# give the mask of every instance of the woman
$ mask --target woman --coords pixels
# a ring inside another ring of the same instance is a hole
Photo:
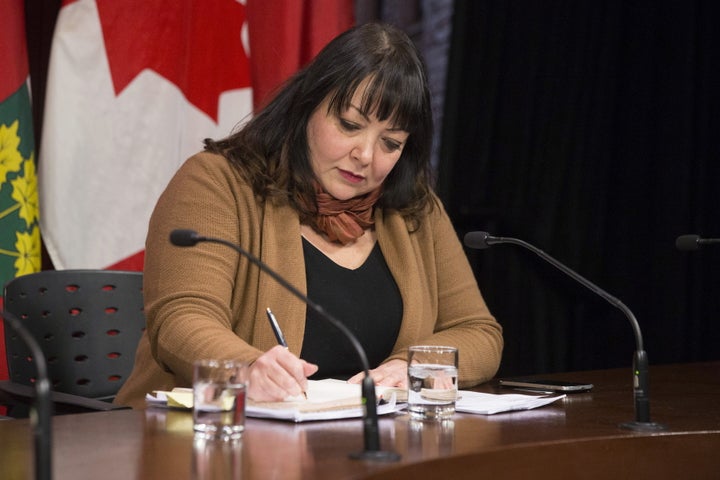
[[[500,326],[489,313],[447,214],[430,187],[431,110],[424,68],[415,47],[403,32],[387,25],[365,24],[341,34],[288,82],[258,115],[233,135],[221,141],[206,140],[205,151],[190,158],[179,170],[160,198],[151,219],[147,241],[144,291],[148,326],[138,348],[135,368],[115,402],[141,408],[146,392],[191,385],[193,360],[204,358],[236,358],[251,363],[249,396],[256,400],[278,400],[302,393],[308,376],[361,379],[361,365],[345,337],[267,275],[225,246],[206,243],[182,250],[169,244],[167,235],[176,228],[192,228],[201,235],[221,238],[241,246],[262,260],[351,329],[367,351],[373,379],[379,385],[406,387],[406,350],[413,344],[451,345],[460,348],[459,385],[470,386],[493,377],[498,367],[503,344]],[[288,342],[288,349],[278,347],[264,310],[272,308]]]

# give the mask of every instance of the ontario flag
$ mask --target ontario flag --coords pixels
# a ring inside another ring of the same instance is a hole
[[[35,148],[30,99],[28,61],[25,31],[24,0],[1,0],[0,5],[0,102],[0,289],[12,278],[41,270],[41,243],[38,222],[38,197],[35,161]],[[8,378],[4,344],[4,325],[0,319],[0,381]],[[3,303],[0,297],[0,310]]]
[[[81,268],[142,269],[148,221],[157,199],[174,173],[187,157],[202,149],[204,138],[223,138],[252,116],[254,102],[259,105],[272,90],[335,36],[353,24],[352,0],[172,0],[63,0],[56,26],[50,60],[39,167],[39,179],[42,235],[55,269]]]

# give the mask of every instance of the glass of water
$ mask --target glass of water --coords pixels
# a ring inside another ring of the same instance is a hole
[[[456,347],[442,346],[413,346],[409,348],[408,359],[408,410],[412,418],[422,420],[443,420],[451,418],[454,413],[458,390],[457,384],[458,368],[458,351]]]
[[[247,387],[248,365],[242,362],[230,360],[201,360],[194,363],[193,390],[193,426],[196,436],[208,439],[234,440],[240,438],[245,426],[245,410]]]

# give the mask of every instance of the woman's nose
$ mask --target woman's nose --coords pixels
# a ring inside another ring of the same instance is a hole
[[[352,157],[363,166],[371,163],[373,157],[374,143],[370,137],[371,136],[361,136],[357,138],[357,142],[354,147],[352,153]]]

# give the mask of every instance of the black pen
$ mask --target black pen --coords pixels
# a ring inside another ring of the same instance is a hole
[[[267,316],[271,326],[274,334],[277,340],[280,345],[286,348],[288,347],[286,341],[278,323],[277,320],[272,312],[269,307],[266,310]]]
[[[266,309],[267,316],[274,334],[279,344],[284,347],[288,348],[286,341],[278,323],[277,320],[272,312],[268,306]],[[303,395],[306,400],[307,398],[307,393],[303,391]]]

